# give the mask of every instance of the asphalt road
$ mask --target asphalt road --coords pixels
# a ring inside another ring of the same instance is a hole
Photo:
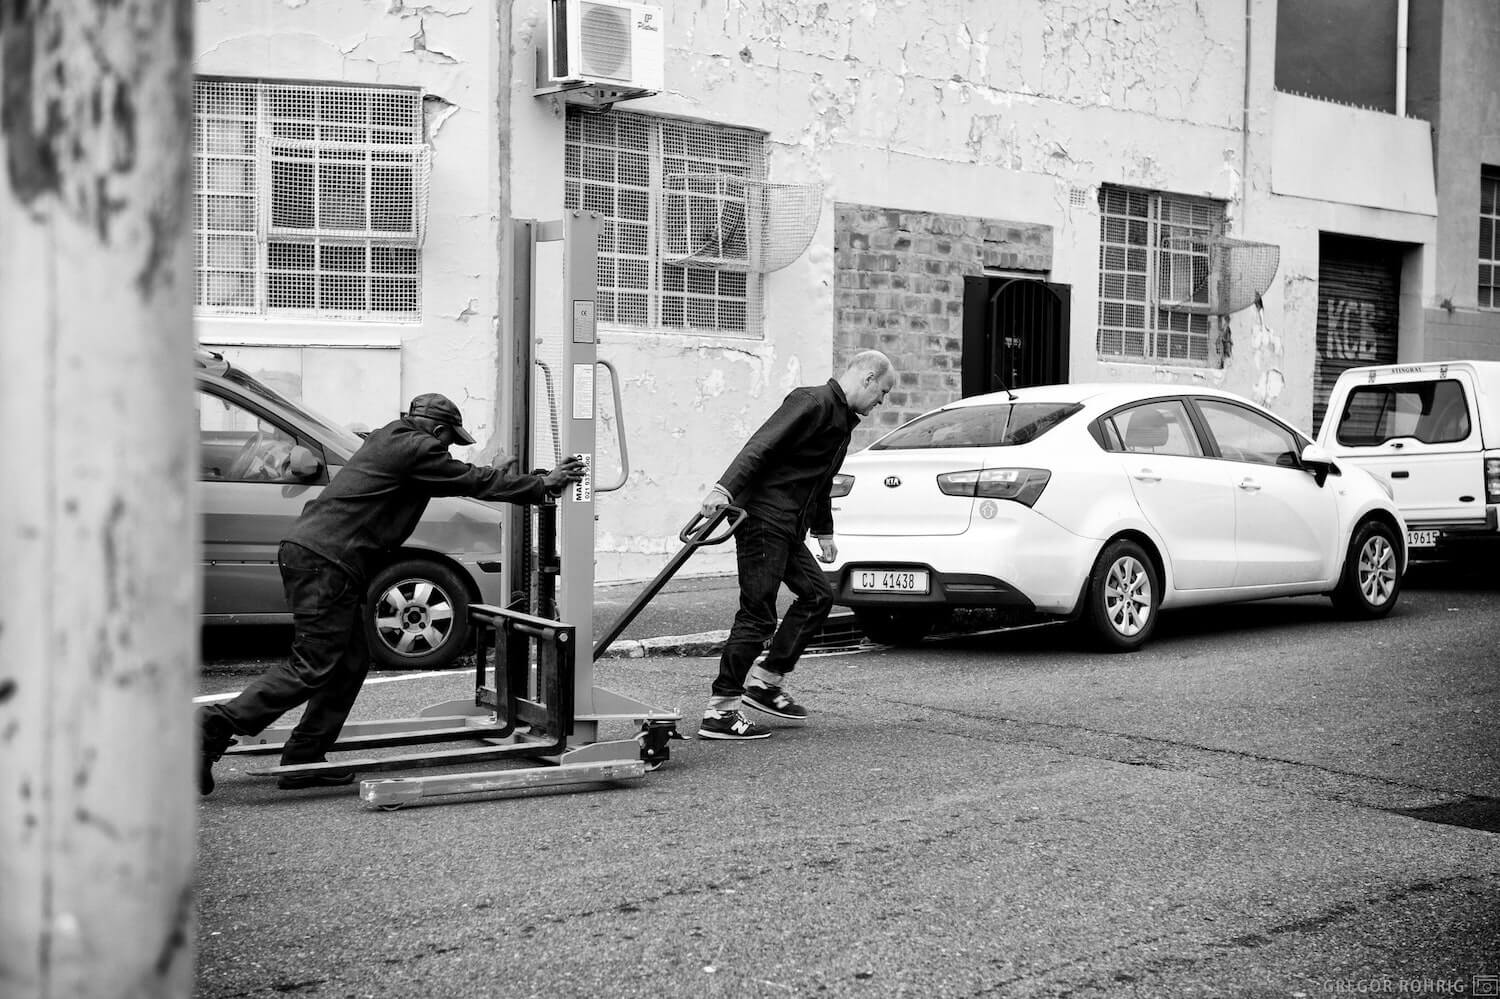
[[[482,797],[390,812],[366,809],[352,789],[286,793],[244,771],[258,762],[234,756],[219,766],[220,789],[200,806],[198,994],[205,997],[818,996],[1313,996],[1347,994],[1500,994],[1500,710],[1500,589],[1475,575],[1417,572],[1392,618],[1371,624],[1337,620],[1324,600],[1286,600],[1165,616],[1155,642],[1134,656],[1095,656],[1055,629],[945,638],[912,650],[883,649],[806,660],[794,689],[815,717],[757,744],[673,742],[671,762],[642,780],[584,791]],[[715,663],[704,659],[648,658],[601,663],[599,684],[696,719]],[[363,693],[355,717],[407,717],[429,703],[463,695],[469,679],[450,674],[383,679]],[[209,671],[203,690],[231,689],[244,677]]]

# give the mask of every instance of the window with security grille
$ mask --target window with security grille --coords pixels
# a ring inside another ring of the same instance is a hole
[[[194,93],[196,307],[202,314],[306,316],[383,321],[421,320],[420,248],[424,231],[429,151],[423,140],[422,94],[417,89],[334,86],[199,77]]]
[[[1478,306],[1482,309],[1500,309],[1500,168],[1485,166],[1482,171],[1481,184],[1478,268]]]
[[[1100,358],[1203,365],[1219,363],[1210,314],[1209,242],[1223,233],[1226,209],[1222,202],[1106,185],[1100,189],[1101,229],[1097,350]]]
[[[605,220],[599,244],[596,310],[599,321],[624,327],[718,335],[762,335],[762,275],[746,266],[743,196],[734,179],[761,180],[766,176],[763,133],[612,110],[600,113],[570,106],[566,126],[566,207],[600,212]],[[663,228],[664,192],[687,204],[695,227],[715,261],[706,264],[672,243]]]

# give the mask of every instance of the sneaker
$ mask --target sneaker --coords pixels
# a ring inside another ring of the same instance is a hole
[[[796,702],[780,688],[760,686],[750,686],[745,689],[742,700],[745,705],[756,710],[779,718],[795,720],[805,720],[808,714],[807,710]]]
[[[699,738],[719,740],[752,740],[768,738],[771,734],[770,729],[749,722],[740,711],[718,711],[710,709],[703,716],[698,734]]]
[[[198,721],[200,738],[199,783],[200,795],[207,796],[214,790],[215,784],[212,768],[230,746],[235,744],[234,733],[225,719],[214,713],[199,710]]]

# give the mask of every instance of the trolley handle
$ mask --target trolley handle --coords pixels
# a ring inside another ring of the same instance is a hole
[[[607,360],[597,359],[595,363],[597,367],[602,367],[609,373],[614,405],[616,434],[617,434],[620,459],[620,473],[618,481],[608,485],[596,485],[594,491],[600,493],[615,491],[623,487],[628,480],[630,472],[619,375],[614,366]]]
[[[695,513],[679,534],[679,539],[685,546],[696,547],[720,544],[727,540],[741,524],[747,515],[742,508],[732,505],[724,505],[711,518],[706,518],[700,513]],[[715,528],[727,522],[727,527],[717,535],[712,534]]]
[[[683,546],[597,641],[592,654],[596,662],[646,605],[699,547],[721,543],[729,538],[747,515],[743,509],[728,504],[707,519],[697,512],[679,534]],[[713,532],[720,524],[728,524],[718,535]]]

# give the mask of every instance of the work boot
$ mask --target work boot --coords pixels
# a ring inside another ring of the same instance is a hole
[[[354,782],[357,773],[351,768],[339,767],[321,770],[279,775],[277,783],[278,788],[284,790],[296,790],[316,788],[345,786]],[[281,760],[281,766],[293,766],[327,762],[326,757],[320,756],[315,759],[305,760]]]
[[[217,713],[200,709],[197,718],[200,736],[199,783],[200,794],[204,796],[211,794],[215,786],[212,768],[230,746],[235,744],[234,733],[227,720]]]

